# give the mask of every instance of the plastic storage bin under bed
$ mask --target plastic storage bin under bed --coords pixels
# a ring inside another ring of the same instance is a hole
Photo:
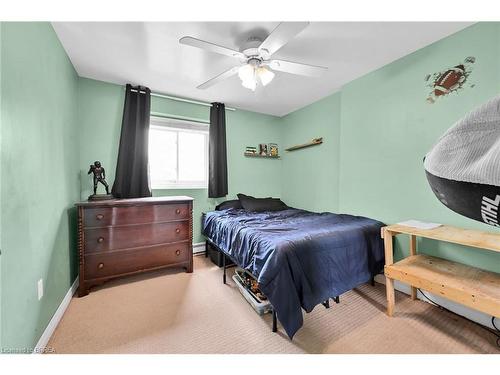
[[[240,292],[247,301],[258,314],[261,315],[272,312],[272,306],[268,300],[263,300],[257,295],[247,286],[245,284],[243,280],[247,274],[242,268],[237,268],[234,275],[232,277]]]

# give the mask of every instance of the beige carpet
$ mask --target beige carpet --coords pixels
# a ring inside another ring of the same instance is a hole
[[[281,328],[277,334],[271,332],[271,316],[259,317],[240,294],[230,278],[228,286],[221,283],[222,271],[203,257],[197,256],[195,260],[195,270],[192,275],[175,270],[161,271],[114,281],[95,289],[86,297],[73,299],[48,346],[54,348],[56,353],[499,353],[494,344],[494,336],[473,324],[421,301],[411,301],[405,294],[397,294],[396,314],[392,319],[385,315],[385,288],[379,284],[375,287],[364,285],[341,296],[341,302],[327,310],[319,304],[311,314],[304,314],[304,325],[291,342]]]

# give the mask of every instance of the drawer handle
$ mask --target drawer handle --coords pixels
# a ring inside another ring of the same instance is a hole
[[[176,209],[175,213],[178,214],[180,214],[181,210],[180,209]]]
[[[103,214],[97,214],[96,217],[97,220],[102,220],[104,216]]]
[[[104,265],[103,263],[99,263],[98,268],[101,269],[105,266]]]
[[[180,233],[180,229],[178,227],[175,231],[177,234]]]
[[[104,238],[103,237],[99,237],[97,241],[98,243],[102,243],[104,240]]]
[[[180,255],[180,250],[176,250],[175,254],[178,256]]]

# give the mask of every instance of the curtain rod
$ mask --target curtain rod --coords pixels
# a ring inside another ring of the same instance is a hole
[[[201,105],[204,106],[211,107],[211,103],[204,102],[173,96],[164,94],[151,92],[151,96],[153,96],[172,100],[177,101],[193,104]],[[237,109],[230,107],[225,107],[225,109],[230,111],[234,111]],[[143,92],[145,91],[140,91],[132,87],[131,91],[136,92]]]
[[[203,119],[196,118],[190,117],[171,114],[158,112],[150,112],[151,116],[154,117],[168,118],[169,119],[180,120],[199,123],[208,124],[210,123],[210,121]]]

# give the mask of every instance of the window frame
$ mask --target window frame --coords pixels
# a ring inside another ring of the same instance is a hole
[[[205,123],[154,116],[150,116],[150,131],[153,129],[176,132],[176,173],[177,177],[175,181],[158,180],[154,180],[150,168],[149,171],[151,185],[152,190],[182,189],[208,189],[208,157],[209,135],[209,125]],[[203,181],[179,181],[179,132],[203,134],[205,138],[204,143],[204,171],[205,173]],[[148,143],[148,153],[150,152]],[[150,154],[148,154],[148,158],[150,158]]]

